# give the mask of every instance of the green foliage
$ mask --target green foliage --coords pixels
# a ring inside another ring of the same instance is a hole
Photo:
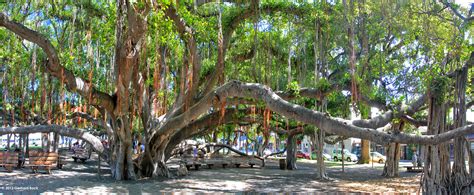
[[[303,133],[304,135],[313,136],[316,132],[316,128],[312,125],[305,125],[303,128]]]
[[[323,93],[327,92],[331,89],[331,85],[328,80],[324,78],[320,78],[318,82],[317,80],[316,87],[316,88],[322,92]]]
[[[434,76],[431,80],[429,87],[431,97],[434,98],[434,103],[440,105],[446,102],[447,95],[448,95],[449,80],[450,79],[445,76]]]
[[[300,87],[297,81],[293,81],[289,83],[288,83],[286,87],[287,90],[292,94],[298,97],[299,96],[300,88]]]

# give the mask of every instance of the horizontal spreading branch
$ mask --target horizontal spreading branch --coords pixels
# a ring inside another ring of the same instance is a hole
[[[101,142],[101,140],[95,136],[85,131],[80,129],[70,128],[64,126],[54,125],[37,125],[39,126],[34,126],[12,127],[8,127],[0,128],[0,135],[11,134],[15,134],[38,133],[47,133],[52,132],[57,133],[61,135],[83,140],[90,144],[92,147],[98,154],[103,155],[105,154],[105,149]]]
[[[392,134],[376,130],[376,128],[364,128],[355,125],[353,121],[332,117],[325,113],[312,110],[296,104],[291,103],[281,98],[268,87],[260,84],[250,83],[242,83],[238,81],[231,81],[218,88],[212,93],[207,95],[187,111],[172,119],[158,130],[155,135],[170,134],[175,130],[183,128],[187,124],[195,119],[210,108],[214,101],[229,97],[233,97],[252,98],[263,101],[269,109],[286,117],[303,122],[307,124],[311,124],[330,133],[348,137],[353,137],[370,140],[382,144],[388,144],[394,142],[402,143],[437,144],[447,141],[456,137],[468,134],[474,132],[474,125],[467,125],[442,134],[417,136],[402,133],[396,134]],[[423,96],[410,106],[403,107],[400,113],[409,113],[425,101]],[[379,126],[381,124],[377,122],[376,125]],[[389,115],[399,115],[393,113]],[[384,119],[390,116],[384,116]]]
[[[4,27],[22,38],[34,43],[41,47],[48,56],[48,62],[45,66],[45,68],[49,74],[61,80],[64,80],[64,82],[69,91],[76,92],[82,96],[87,97],[91,96],[91,100],[90,104],[99,108],[103,108],[112,111],[114,106],[114,102],[112,97],[105,93],[99,91],[91,85],[90,86],[90,82],[84,79],[76,76],[70,71],[61,65],[58,55],[56,51],[51,42],[39,33],[30,29],[19,23],[14,22],[9,20],[6,14],[0,12],[0,26]]]
[[[263,158],[259,156],[255,155],[247,155],[247,154],[236,149],[229,145],[225,144],[209,143],[205,145],[204,146],[203,148],[209,147],[209,146],[222,148],[227,148],[227,149],[232,151],[239,155],[249,157],[253,157],[263,161]]]
[[[371,119],[366,119],[354,120],[350,122],[355,126],[374,129],[382,127],[389,123],[392,119],[397,118],[399,118],[404,115],[411,115],[415,113],[417,111],[424,105],[427,100],[427,95],[425,94],[420,97],[414,101],[411,105],[404,105],[394,110],[391,110],[384,113]]]

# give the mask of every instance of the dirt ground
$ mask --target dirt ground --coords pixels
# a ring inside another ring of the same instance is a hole
[[[418,193],[420,174],[406,172],[400,168],[401,178],[385,178],[380,176],[383,168],[383,164],[375,164],[374,168],[370,165],[350,165],[345,168],[345,172],[342,172],[340,166],[334,166],[328,167],[328,174],[332,179],[328,181],[322,181],[315,179],[316,173],[315,162],[306,160],[297,162],[298,170],[280,170],[276,161],[267,161],[265,168],[251,168],[247,167],[235,168],[219,168],[191,170],[188,176],[171,179],[162,178],[158,179],[143,179],[136,181],[115,181],[110,176],[110,171],[104,163],[101,169],[102,176],[98,178],[97,161],[89,160],[85,164],[70,162],[61,170],[54,170],[52,176],[45,173],[33,174],[28,168],[17,169],[10,173],[5,172],[3,168],[0,168],[0,191],[6,194],[23,192],[32,193],[44,192],[61,193],[126,193],[135,194],[165,192],[220,193],[240,193],[255,192],[262,193],[285,192],[295,192],[299,193],[312,192],[328,193],[326,192],[347,193],[384,193],[388,192],[409,193]]]

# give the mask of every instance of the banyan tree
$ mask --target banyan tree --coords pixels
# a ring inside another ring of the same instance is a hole
[[[330,1],[219,1],[201,0],[177,1],[136,0],[55,2],[21,0],[0,4],[0,38],[2,42],[0,60],[3,119],[18,117],[17,122],[6,124],[0,130],[0,134],[50,132],[85,140],[110,166],[113,178],[121,181],[143,177],[172,176],[166,164],[174,149],[181,141],[203,134],[211,134],[230,124],[257,124],[267,141],[270,130],[288,136],[289,147],[294,135],[309,132],[320,155],[327,136],[339,139],[354,137],[362,139],[363,158],[368,158],[369,141],[388,146],[389,157],[383,174],[395,177],[398,170],[397,149],[402,143],[425,145],[425,168],[422,185],[427,193],[467,192],[471,182],[472,170],[466,170],[467,144],[464,136],[474,132],[474,126],[466,120],[466,113],[472,106],[474,52],[472,50],[472,16],[463,8],[449,2],[389,2],[364,0]],[[134,159],[132,143],[136,134],[145,147],[144,152]],[[105,148],[95,132],[84,131],[86,126],[107,135],[109,144]],[[428,130],[425,135],[414,135],[404,131],[426,125]],[[448,145],[450,141],[454,143],[454,165],[450,167]],[[327,178],[321,156],[318,165],[321,178]],[[351,111],[360,115],[363,119],[347,119]],[[374,117],[370,108],[378,108],[382,113]],[[75,118],[88,121],[82,125],[76,120],[68,122]]]

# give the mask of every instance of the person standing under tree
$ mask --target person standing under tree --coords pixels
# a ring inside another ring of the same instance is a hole
[[[418,157],[415,151],[412,157],[412,161],[413,167],[417,167],[418,165]]]

